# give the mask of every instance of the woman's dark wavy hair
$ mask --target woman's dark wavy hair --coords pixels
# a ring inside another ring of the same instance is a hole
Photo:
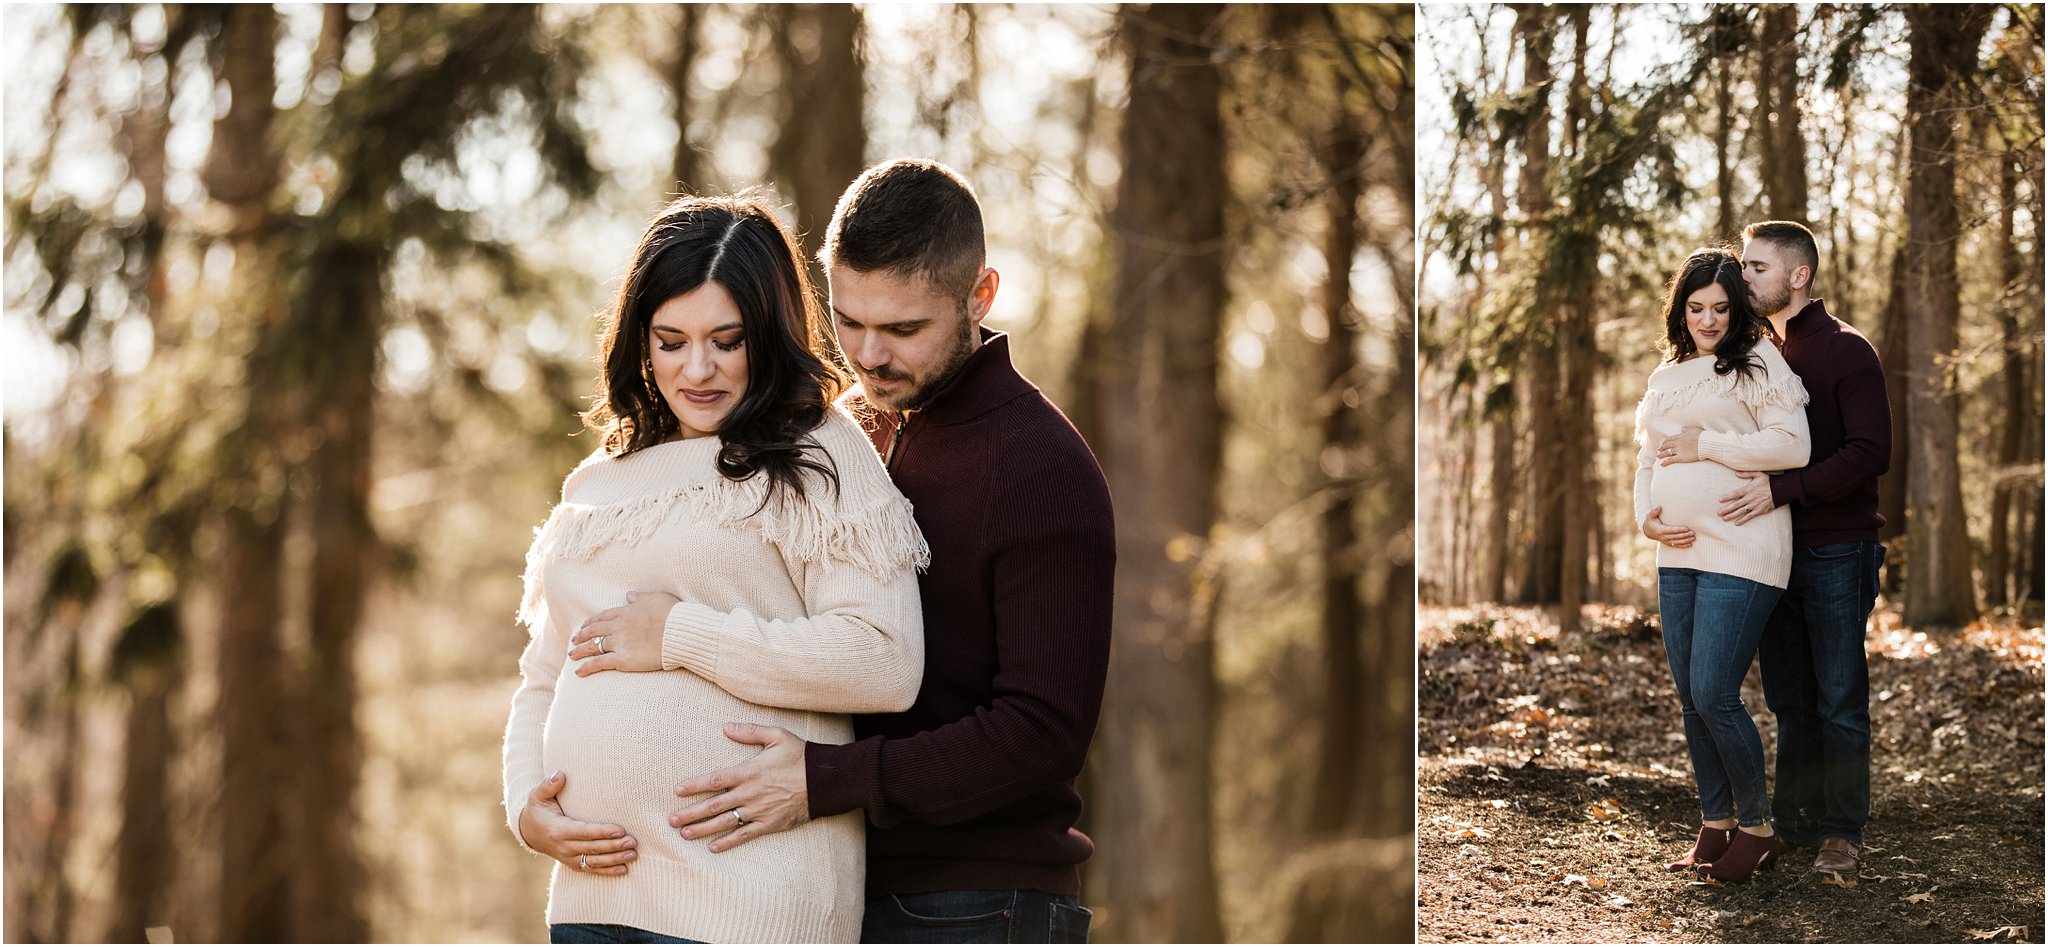
[[[824,451],[811,435],[849,383],[822,328],[821,313],[795,241],[762,202],[745,194],[731,197],[683,197],[666,206],[644,233],[616,301],[606,316],[602,347],[600,388],[583,422],[602,435],[605,450],[618,458],[666,441],[680,432],[680,423],[653,380],[649,343],[652,314],[666,302],[714,281],[727,291],[741,314],[748,373],[746,392],[721,423],[717,468],[729,480],[742,481],[764,471],[770,479],[763,507],[780,487],[804,495],[803,470],[815,471],[838,488],[838,476],[830,461],[807,456],[807,450]]]
[[[1727,294],[1729,303],[1728,324],[1723,341],[1716,346],[1714,370],[1718,376],[1737,371],[1747,377],[1756,363],[1750,356],[1765,330],[1765,323],[1752,306],[1738,255],[1724,246],[1697,249],[1689,256],[1670,282],[1667,300],[1665,345],[1667,361],[1676,362],[1696,354],[1697,347],[1687,327],[1685,308],[1689,296],[1712,283],[1719,283]]]

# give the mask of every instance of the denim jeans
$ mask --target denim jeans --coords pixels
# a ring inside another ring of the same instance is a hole
[[[863,943],[930,944],[969,943],[1086,943],[1092,912],[1079,904],[1077,898],[1023,890],[959,890],[928,893],[868,897],[861,939]]]
[[[1860,845],[1870,806],[1869,688],[1864,633],[1877,593],[1886,548],[1877,542],[1861,541],[1795,549],[1789,587],[1770,617],[1759,657],[1767,704],[1778,719],[1775,808],[1779,816],[1779,830],[1789,843],[1809,845],[1834,837]]]
[[[1685,736],[1705,821],[1734,817],[1743,826],[1760,826],[1770,820],[1770,804],[1762,743],[1757,727],[1741,700],[1740,690],[1780,590],[1735,576],[1689,569],[1659,568],[1659,597],[1665,650],[1682,709]]]
[[[559,944],[694,944],[703,942],[672,937],[623,925],[585,923],[551,924],[549,928],[550,943]]]

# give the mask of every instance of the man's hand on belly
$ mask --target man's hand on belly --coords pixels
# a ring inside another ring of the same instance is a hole
[[[581,676],[608,670],[645,672],[662,670],[662,647],[667,616],[679,599],[663,592],[628,592],[626,605],[600,612],[585,621],[571,640],[570,660],[582,660],[576,667],[576,675]]]
[[[758,837],[790,829],[809,821],[807,775],[804,760],[805,742],[786,729],[748,724],[727,724],[724,732],[734,742],[763,746],[763,750],[747,763],[686,781],[675,790],[679,798],[711,792],[715,794],[672,814],[669,821],[686,839],[713,839],[708,849],[714,853],[723,852]]]
[[[1723,520],[1739,526],[1774,510],[1769,474],[1743,470],[1736,474],[1746,482],[1743,487],[1720,498],[1722,505],[1719,514]]]

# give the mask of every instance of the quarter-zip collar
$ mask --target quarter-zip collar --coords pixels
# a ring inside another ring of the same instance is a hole
[[[970,421],[1020,395],[1037,391],[1036,386],[1018,374],[1011,362],[1008,333],[980,328],[982,344],[963,365],[958,373],[921,408],[912,413],[919,422],[937,425],[952,425]]]
[[[1010,359],[1007,333],[981,328],[981,344],[955,375],[920,408],[905,412],[877,410],[876,415],[886,432],[886,440],[879,447],[886,468],[894,470],[907,442],[928,426],[949,426],[971,421],[1020,395],[1037,392],[1037,387],[1017,373]]]

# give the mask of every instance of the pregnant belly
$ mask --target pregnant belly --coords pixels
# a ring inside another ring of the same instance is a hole
[[[786,728],[801,739],[839,743],[851,738],[851,723],[846,716],[765,707],[734,698],[707,680],[685,671],[637,673],[606,672],[579,679],[570,669],[559,679],[544,738],[543,762],[547,772],[562,771],[568,779],[560,797],[564,813],[578,820],[619,825],[637,840],[641,867],[636,874],[687,889],[662,896],[709,896],[723,885],[739,884],[756,897],[796,899],[828,906],[858,902],[864,825],[858,814],[812,821],[791,830],[764,836],[724,853],[710,854],[702,841],[684,840],[667,822],[669,815],[703,797],[677,797],[675,787],[685,779],[744,763],[762,748],[726,739],[722,728],[728,722],[750,722]],[[558,876],[556,885],[588,883],[588,876]]]
[[[1654,468],[1650,491],[1652,507],[1662,507],[1661,520],[1668,525],[1689,527],[1700,533],[1719,532],[1721,497],[1744,487],[1747,483],[1732,470],[1714,461],[1701,461]]]
[[[559,679],[544,738],[543,763],[546,772],[562,771],[568,779],[560,798],[566,814],[581,820],[619,824],[639,839],[675,835],[666,822],[668,814],[684,805],[673,790],[686,779],[746,762],[761,748],[728,740],[722,729],[727,722],[747,722],[787,728],[801,739],[837,743],[851,739],[848,717],[759,706],[733,697],[706,679],[685,671],[636,673],[606,672],[578,678],[570,665]]]

